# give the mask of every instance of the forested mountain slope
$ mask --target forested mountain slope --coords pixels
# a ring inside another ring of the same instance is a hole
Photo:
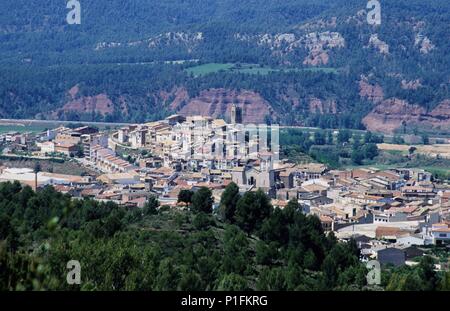
[[[418,127],[428,130],[443,132],[450,130],[449,88],[450,80],[450,3],[438,0],[426,1],[411,0],[385,1],[381,3],[382,22],[379,26],[367,24],[367,2],[362,0],[311,1],[307,0],[285,1],[185,0],[157,1],[81,0],[82,25],[68,25],[65,18],[69,10],[59,1],[7,1],[0,15],[0,117],[17,117],[57,118],[79,120],[140,121],[159,118],[174,111],[192,115],[202,109],[206,115],[225,116],[231,103],[242,105],[247,122],[275,121],[290,124],[335,127],[367,128],[386,132],[403,131]]]

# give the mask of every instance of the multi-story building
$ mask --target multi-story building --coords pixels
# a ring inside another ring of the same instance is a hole
[[[90,157],[90,161],[95,164],[96,168],[104,172],[111,173],[122,173],[130,171],[137,169],[135,166],[128,162],[117,157],[114,152],[110,149],[98,145],[91,148]]]
[[[444,223],[433,224],[430,232],[433,240],[433,244],[439,245],[443,244],[447,244],[450,243],[450,227],[449,223],[444,222]]]
[[[69,156],[73,156],[78,150],[77,144],[62,142],[58,142],[60,143],[56,143],[54,148],[55,152],[63,154]]]
[[[50,153],[54,153],[55,151],[55,146],[54,142],[48,141],[46,141],[41,143],[39,142],[36,143],[36,144],[42,154]]]
[[[129,140],[132,148],[144,148],[146,145],[146,138],[148,130],[145,126],[130,132],[129,135]]]
[[[106,148],[108,145],[108,137],[105,133],[101,133],[99,134],[85,134],[81,136],[81,141],[82,141],[84,157],[89,161],[90,161],[91,149],[93,146],[100,146]]]

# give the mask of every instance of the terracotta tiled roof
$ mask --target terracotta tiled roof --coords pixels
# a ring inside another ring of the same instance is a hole
[[[333,220],[330,216],[324,215],[322,215],[319,217],[321,222],[324,222],[329,223],[333,222]]]

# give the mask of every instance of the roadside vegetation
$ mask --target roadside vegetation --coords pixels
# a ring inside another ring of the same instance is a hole
[[[432,156],[418,152],[418,147],[408,145],[396,138],[398,144],[404,144],[401,150],[382,150],[377,146],[387,140],[383,135],[362,131],[342,129],[338,131],[316,129],[312,130],[306,129],[288,129],[282,131],[280,137],[280,142],[283,155],[293,162],[300,163],[305,163],[316,161],[326,164],[331,168],[343,168],[372,167],[381,169],[400,168],[415,168],[427,170],[433,174],[434,179],[444,181],[450,181],[450,159],[444,158],[438,155]],[[431,145],[421,145],[433,150]]]

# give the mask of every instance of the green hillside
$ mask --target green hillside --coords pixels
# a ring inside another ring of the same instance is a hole
[[[183,105],[204,90],[215,88],[254,91],[270,104],[278,117],[285,124],[338,127],[365,128],[361,121],[375,106],[374,102],[361,95],[358,82],[365,76],[370,85],[380,86],[385,99],[397,98],[425,108],[424,117],[443,101],[450,98],[450,41],[447,34],[450,21],[450,3],[441,1],[397,0],[382,3],[382,24],[374,27],[366,23],[366,1],[289,0],[285,1],[185,0],[155,1],[81,0],[82,25],[66,25],[67,9],[62,1],[6,0],[0,16],[0,117],[103,121],[139,121],[157,119],[174,112],[171,102],[175,97],[174,90],[187,88],[188,96],[181,101]],[[79,84],[79,97],[106,94],[113,104],[114,112],[90,111],[68,111],[62,108],[68,101],[68,90]],[[331,112],[318,111],[310,104],[311,99],[335,103]],[[419,81],[419,87],[404,87],[410,81]],[[194,59],[198,64],[184,63]],[[160,98],[163,93],[170,96]]]

